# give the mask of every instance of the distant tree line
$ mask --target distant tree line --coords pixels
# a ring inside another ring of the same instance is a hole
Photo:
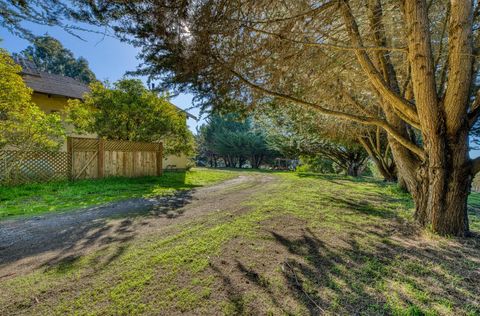
[[[203,164],[213,167],[225,166],[231,168],[242,168],[248,164],[251,168],[257,169],[264,163],[270,162],[272,158],[279,154],[268,145],[264,131],[256,126],[251,118],[241,120],[237,115],[233,114],[222,115],[214,114],[207,121],[207,123],[201,126],[197,135],[198,161]]]
[[[253,113],[243,120],[239,114],[213,114],[207,119],[207,123],[201,126],[196,137],[197,145],[197,164],[212,167],[242,168],[249,167],[256,169],[263,165],[268,168],[277,168],[275,158],[295,161],[300,159],[303,165],[301,170],[328,173],[341,173],[352,176],[360,176],[368,167],[368,154],[361,145],[350,142],[344,142],[326,137],[329,133],[325,131],[322,135],[319,131],[315,134],[308,132],[307,127],[309,123],[311,129],[314,124],[314,120],[301,120],[285,110],[281,120],[276,120],[277,116],[270,117],[259,113]]]

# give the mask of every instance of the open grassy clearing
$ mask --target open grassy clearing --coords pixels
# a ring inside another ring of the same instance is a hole
[[[158,196],[171,194],[179,190],[186,190],[212,183],[226,180],[236,176],[237,172],[225,170],[194,169],[186,172],[167,172],[161,177],[123,178],[110,178],[95,180],[82,180],[74,182],[62,182],[30,184],[12,187],[0,187],[0,220],[8,217],[21,215],[25,216],[41,214],[47,212],[65,211],[133,198]]]
[[[194,314],[261,315],[353,314],[370,315],[480,315],[480,288],[477,281],[480,276],[480,241],[478,237],[462,240],[443,238],[419,230],[411,221],[411,203],[409,197],[388,184],[331,176],[279,173],[268,194],[259,194],[244,202],[245,209],[216,212],[167,229],[160,235],[152,235],[105,248],[85,256],[67,257],[53,265],[47,266],[28,274],[0,281],[0,314],[77,314],[82,315],[113,314],[117,315],[148,314],[174,315],[184,313]],[[480,212],[472,207],[473,229],[479,231]],[[475,206],[479,197],[475,194],[470,200]]]

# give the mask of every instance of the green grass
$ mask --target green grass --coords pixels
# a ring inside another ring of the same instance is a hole
[[[480,268],[480,243],[478,239],[459,240],[434,236],[417,228],[412,222],[412,204],[408,195],[399,191],[395,186],[370,180],[311,174],[271,173],[278,179],[267,192],[261,191],[244,201],[238,212],[234,204],[222,212],[215,212],[168,229],[161,234],[137,239],[123,244],[113,244],[97,252],[69,259],[28,274],[1,281],[0,306],[4,306],[3,314],[15,313],[33,315],[51,314],[102,315],[170,314],[281,315],[322,314],[312,301],[328,315],[480,315],[480,289],[475,278]],[[478,219],[478,213],[472,212],[473,221]]]
[[[468,203],[470,207],[469,210],[470,228],[475,231],[480,231],[480,193],[476,192],[472,192],[469,196]]]
[[[73,182],[60,182],[31,184],[12,187],[0,187],[0,220],[14,216],[26,216],[37,215],[50,212],[66,211],[116,201],[139,197],[147,197],[171,194],[178,190],[186,190],[235,177],[238,173],[227,170],[194,169],[186,172],[166,172],[162,177],[120,178],[111,178],[96,180],[81,180]]]

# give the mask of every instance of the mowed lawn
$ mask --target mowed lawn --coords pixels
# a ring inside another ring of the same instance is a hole
[[[30,184],[10,187],[0,186],[0,220],[15,216],[23,216],[38,215],[49,212],[67,211],[132,198],[158,196],[171,194],[179,190],[187,190],[236,177],[237,173],[233,171],[223,170],[211,170],[198,168],[185,172],[165,172],[162,177],[122,178],[110,178],[98,180],[81,180],[73,182],[57,182],[45,184]]]
[[[204,315],[480,315],[480,241],[479,236],[462,240],[439,237],[418,228],[412,221],[412,204],[408,195],[401,192],[394,186],[370,180],[311,174],[275,173],[268,194],[261,192],[244,201],[241,210],[217,212],[181,224],[156,237],[139,238],[86,255],[41,268],[29,274],[0,280],[0,314],[51,315],[133,315],[137,314],[160,315],[195,314]],[[472,231],[480,231],[478,204],[479,196],[473,196],[471,209]]]

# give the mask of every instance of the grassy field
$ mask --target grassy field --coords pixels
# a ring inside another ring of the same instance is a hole
[[[37,215],[47,212],[66,211],[136,197],[147,197],[171,194],[178,190],[185,190],[228,179],[237,176],[236,172],[224,170],[197,169],[186,172],[167,172],[161,177],[123,178],[110,178],[98,180],[82,180],[74,182],[57,182],[45,184],[33,184],[11,187],[0,187],[0,220],[14,216],[24,216]]]
[[[463,240],[439,237],[419,229],[411,222],[412,206],[409,196],[384,183],[322,175],[282,173],[273,175],[277,180],[271,184],[269,194],[262,192],[245,201],[241,211],[216,213],[181,224],[156,237],[139,238],[119,246],[106,247],[98,252],[63,261],[53,266],[41,268],[29,274],[0,281],[0,314],[57,315],[72,314],[85,315],[186,314],[222,315],[480,315],[480,239],[476,237]],[[472,229],[479,232],[480,211],[471,208]],[[478,205],[479,195],[471,197],[471,204]],[[139,195],[152,193],[145,189]]]

